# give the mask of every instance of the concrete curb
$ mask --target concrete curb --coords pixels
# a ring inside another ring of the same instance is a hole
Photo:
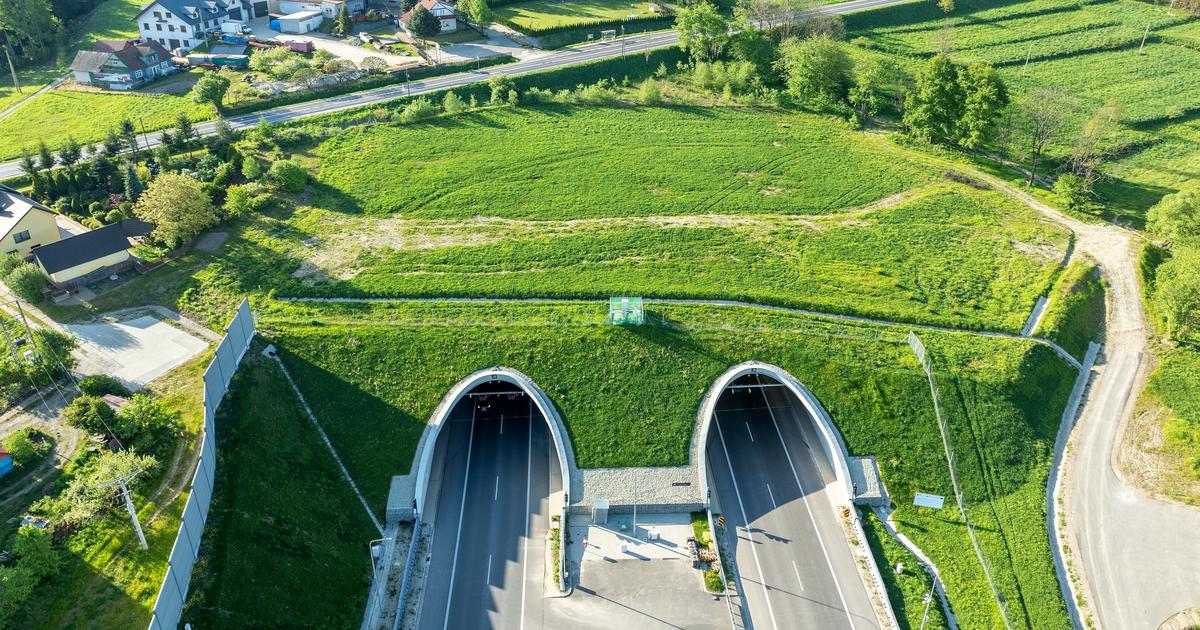
[[[1063,469],[1062,464],[1070,434],[1077,420],[1084,393],[1090,380],[1093,366],[1100,346],[1091,341],[1073,389],[1064,410],[1055,442],[1046,495],[1046,515],[1048,532],[1059,586],[1074,628],[1080,630],[1084,628],[1078,604],[1080,597],[1070,576],[1066,562],[1065,543],[1059,532],[1065,528],[1064,517],[1058,505],[1061,500],[1063,488]]]

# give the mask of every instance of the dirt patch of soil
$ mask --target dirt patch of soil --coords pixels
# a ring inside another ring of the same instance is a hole
[[[1200,505],[1200,481],[1188,473],[1187,457],[1174,449],[1166,442],[1165,425],[1170,417],[1170,411],[1157,397],[1147,393],[1138,403],[1132,416],[1127,422],[1120,436],[1116,451],[1117,472],[1125,484],[1149,496],[1165,501],[1195,506]]]

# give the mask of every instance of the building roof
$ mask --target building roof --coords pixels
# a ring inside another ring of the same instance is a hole
[[[111,55],[107,52],[89,51],[79,50],[70,66],[70,70],[79,72],[98,73]]]
[[[173,15],[193,26],[198,24],[202,20],[211,20],[228,15],[228,7],[223,1],[203,0],[156,0],[142,8],[138,15],[138,19],[154,6],[158,5]]]
[[[281,16],[279,19],[297,20],[301,20],[323,15],[321,11],[317,10],[305,10]]]
[[[134,40],[97,40],[92,51],[79,51],[70,67],[71,71],[78,71],[94,73],[99,72],[111,56],[115,56],[128,71],[140,70],[170,59],[170,53],[158,43],[151,40],[145,43],[141,43]]]
[[[12,188],[0,184],[0,239],[5,237],[28,215],[30,211],[35,209],[50,212],[47,207],[25,196]]]
[[[46,271],[51,274],[96,260],[132,247],[129,237],[145,236],[154,227],[148,223],[134,219],[127,219],[113,224],[34,249],[32,254]]]
[[[452,15],[454,11],[453,8],[438,0],[420,0],[413,8],[406,12],[401,17],[402,21],[407,22],[413,10],[418,6],[422,6],[435,15],[439,15],[434,9],[440,6],[443,11],[449,11]]]

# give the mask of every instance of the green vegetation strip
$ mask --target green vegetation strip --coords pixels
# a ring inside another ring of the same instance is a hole
[[[945,463],[923,374],[903,341],[904,329],[833,324],[800,316],[714,307],[666,305],[652,313],[653,326],[620,328],[604,324],[604,310],[591,305],[468,304],[291,304],[261,302],[260,323],[274,341],[351,472],[376,510],[382,510],[391,476],[408,468],[425,422],[445,391],[470,371],[493,365],[508,365],[529,374],[558,406],[582,467],[686,464],[696,411],[704,391],[716,376],[737,362],[755,358],[783,366],[813,390],[831,412],[853,453],[876,455],[898,509],[897,520],[941,568],[964,627],[995,627],[1000,616],[954,509],[922,514],[908,506],[915,491],[950,493]],[[1061,627],[1066,621],[1044,528],[1044,485],[1059,415],[1076,374],[1051,351],[1031,342],[929,332],[924,337],[933,354],[964,492],[994,574],[1016,620],[1032,627]]]
[[[370,520],[365,517],[325,447],[309,423],[300,404],[276,364],[260,355],[256,344],[247,355],[217,416],[217,447],[220,454],[215,493],[183,620],[200,627],[309,627],[342,628],[358,625],[371,575],[367,542],[377,536]]]
[[[1069,265],[1056,282],[1050,296],[1050,301],[1042,320],[1034,334],[1057,343],[1073,356],[1082,361],[1090,342],[1100,342],[1105,322],[1105,302],[1104,289],[1099,276],[1099,271],[1094,265],[1076,262]]]

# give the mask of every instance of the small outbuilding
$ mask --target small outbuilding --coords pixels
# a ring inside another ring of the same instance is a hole
[[[280,16],[272,21],[271,26],[282,33],[293,34],[302,34],[318,29],[325,18],[324,14],[319,10],[306,10],[298,12]]]
[[[38,248],[33,252],[34,258],[53,285],[58,288],[77,286],[102,277],[125,270],[133,266],[135,259],[128,250],[135,244],[130,239],[138,240],[149,233],[153,225],[136,219],[125,219],[119,222]]]

